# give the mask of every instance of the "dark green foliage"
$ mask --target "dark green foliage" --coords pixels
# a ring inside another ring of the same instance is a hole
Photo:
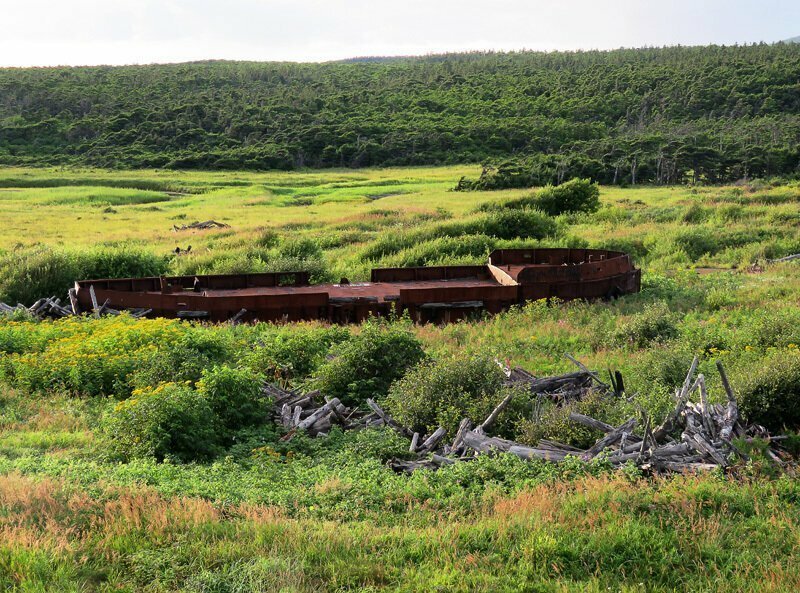
[[[777,352],[766,361],[740,378],[738,384],[741,411],[749,422],[754,422],[764,426],[774,433],[779,432],[785,428],[796,430],[800,427],[800,352]]]
[[[215,456],[220,438],[216,417],[206,399],[188,386],[178,383],[164,383],[157,387],[135,391],[131,398],[118,403],[103,419],[103,440],[105,449],[110,456],[128,460],[138,458],[154,458],[160,461],[167,458],[183,461],[204,460]]]
[[[363,404],[367,398],[379,398],[386,395],[392,382],[402,376],[407,369],[422,360],[424,356],[422,345],[405,321],[395,322],[387,322],[379,320],[369,320],[362,325],[361,331],[350,340],[340,344],[333,349],[334,358],[322,366],[317,373],[317,385],[327,395],[338,397],[345,405],[356,405]]]
[[[570,412],[577,412],[603,421],[613,425],[619,425],[627,419],[622,417],[625,413],[621,400],[593,391],[581,400],[562,406],[557,406],[544,399],[535,410],[533,417],[522,420],[517,427],[516,437],[519,442],[534,445],[541,439],[549,439],[586,449],[592,446],[603,434],[569,420]]]
[[[554,236],[557,232],[557,225],[552,219],[536,210],[522,209],[510,209],[490,212],[483,221],[482,228],[484,234],[503,239],[528,238],[540,239],[550,236]]]
[[[291,326],[265,336],[249,350],[242,361],[248,368],[271,379],[303,380],[309,377],[323,362],[331,347],[350,338],[349,329],[339,326],[307,328],[303,331],[297,331]]]
[[[312,64],[223,62],[123,67],[0,69],[0,162],[11,164],[87,164],[114,167],[150,167],[244,169],[434,164],[495,161],[503,163],[482,180],[483,189],[558,184],[571,177],[585,177],[604,183],[718,181],[796,173],[799,159],[800,101],[797,84],[800,67],[800,47],[795,44],[680,47],[560,53],[479,53],[386,60]],[[132,179],[130,187],[164,190]],[[504,163],[512,155],[530,155],[518,162]]]
[[[599,198],[599,186],[586,179],[574,179],[557,186],[548,186],[540,190],[535,197],[535,206],[548,215],[555,216],[566,213],[579,212],[591,213],[597,211],[600,205]]]
[[[224,427],[233,431],[255,424],[264,422],[269,419],[270,409],[262,392],[262,378],[258,375],[247,369],[234,368],[227,365],[222,365],[204,369],[200,380],[197,384],[197,390],[205,399]]]
[[[599,193],[599,186],[586,179],[573,179],[557,186],[549,185],[533,193],[517,198],[502,201],[488,202],[481,205],[479,209],[483,211],[494,212],[505,212],[510,210],[529,209],[535,209],[547,215],[552,216],[568,213],[594,213],[600,208]]]
[[[97,247],[80,251],[46,248],[10,252],[0,257],[0,301],[12,303],[20,302],[29,305],[40,297],[57,295],[63,299],[76,280],[128,277],[155,276],[166,272],[168,263],[166,259],[142,248],[127,245],[116,247]]]
[[[386,405],[395,418],[402,424],[422,433],[430,433],[439,426],[445,427],[452,435],[463,417],[468,417],[475,423],[482,422],[491,411],[505,396],[502,390],[504,378],[502,371],[492,357],[463,355],[458,357],[423,362],[413,369],[391,387]]]
[[[135,369],[126,381],[118,380],[117,396],[126,397],[130,387],[143,389],[167,382],[196,383],[203,375],[205,369],[221,363],[228,359],[231,353],[228,341],[216,335],[211,335],[200,328],[193,328],[192,331],[181,334],[172,341],[167,340],[159,349],[155,350],[145,359],[139,361]]]

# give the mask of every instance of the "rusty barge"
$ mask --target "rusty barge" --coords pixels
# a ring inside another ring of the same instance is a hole
[[[82,310],[96,310],[99,303],[117,309],[149,309],[148,316],[205,319],[212,321],[238,320],[291,321],[320,319],[336,323],[358,322],[372,315],[385,316],[407,312],[417,323],[444,323],[458,320],[480,312],[496,313],[527,301],[554,298],[563,300],[611,298],[640,291],[641,274],[627,254],[610,250],[557,248],[496,250],[490,254],[487,264],[404,268],[373,269],[369,282],[349,282],[344,279],[336,284],[309,284],[309,273],[300,271],[272,273],[87,280],[76,282],[74,294]]]

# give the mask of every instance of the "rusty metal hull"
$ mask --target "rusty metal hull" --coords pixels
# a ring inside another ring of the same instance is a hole
[[[213,321],[223,321],[239,314],[239,319],[267,321],[291,321],[321,319],[336,323],[358,322],[372,315],[383,316],[406,312],[417,322],[450,322],[484,312],[494,314],[530,300],[557,298],[563,300],[609,298],[640,291],[640,272],[625,253],[605,250],[571,249],[536,249],[532,250],[499,250],[492,252],[486,265],[374,269],[369,282],[311,285],[306,272],[88,280],[75,282],[78,302],[85,311],[93,309],[92,290],[96,302],[117,309],[152,309],[148,316],[204,318]]]

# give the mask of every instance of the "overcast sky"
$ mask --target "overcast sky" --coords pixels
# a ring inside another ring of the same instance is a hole
[[[727,44],[763,41],[772,42],[800,35],[800,0],[215,0],[0,0],[0,66],[25,66],[144,63],[216,59],[321,61],[371,55],[406,55],[468,50],[565,50],[670,45]]]

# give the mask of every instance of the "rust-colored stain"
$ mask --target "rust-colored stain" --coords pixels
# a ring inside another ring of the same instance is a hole
[[[86,311],[92,308],[90,287],[94,288],[97,301],[116,309],[133,308],[153,309],[149,316],[178,317],[189,315],[224,322],[246,309],[240,320],[287,321],[321,319],[336,323],[358,322],[372,315],[384,316],[406,312],[417,322],[451,322],[477,312],[496,313],[529,300],[556,298],[564,300],[610,298],[640,291],[641,271],[635,267],[627,254],[609,250],[560,248],[556,249],[498,250],[491,252],[487,265],[373,269],[370,282],[310,285],[307,272],[138,278],[77,281],[76,288],[79,303]]]

